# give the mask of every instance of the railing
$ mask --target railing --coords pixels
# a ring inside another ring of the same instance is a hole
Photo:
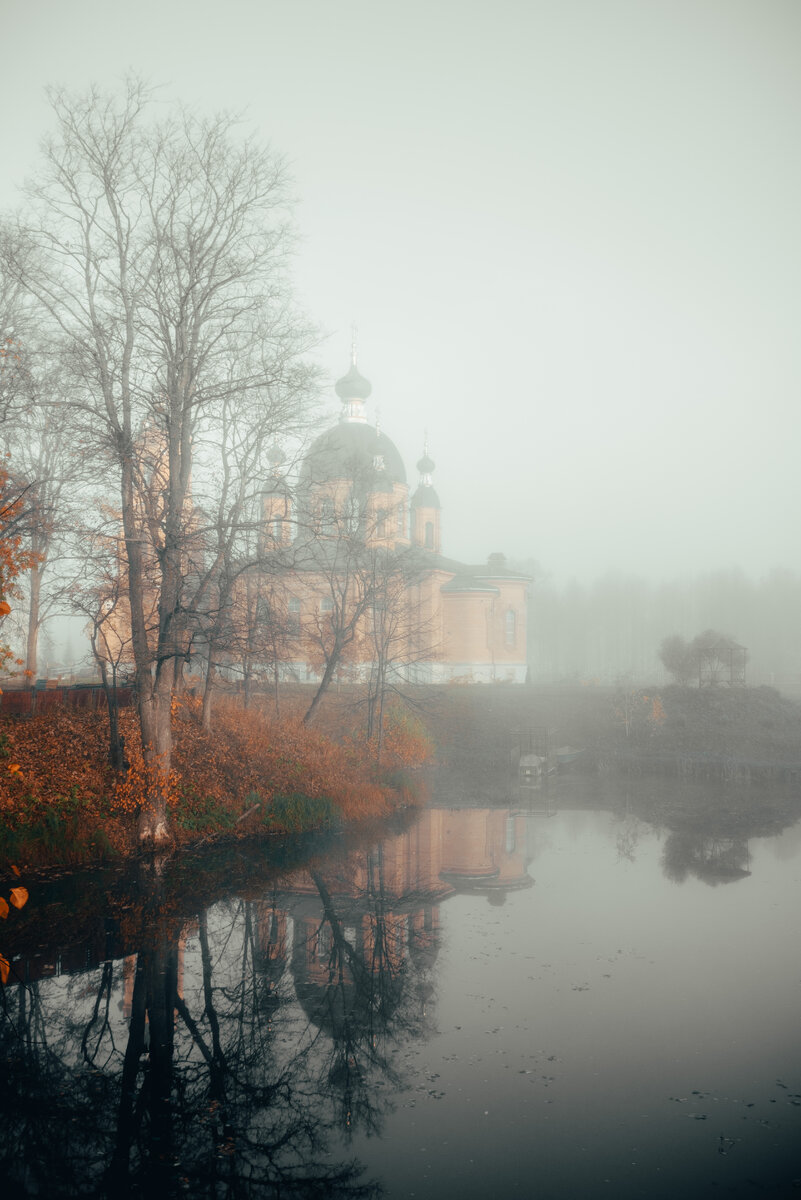
[[[0,716],[29,717],[39,716],[63,707],[77,710],[98,711],[107,708],[107,700],[104,688],[99,684],[76,684],[41,688],[5,688],[0,696]],[[120,708],[130,707],[133,702],[133,687],[127,685],[116,687],[117,703]]]

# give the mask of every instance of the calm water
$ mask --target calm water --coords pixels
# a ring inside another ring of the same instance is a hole
[[[136,881],[111,875],[41,887],[14,932],[15,969],[28,983],[6,989],[0,1096],[0,1163],[14,1194],[335,1197],[585,1197],[798,1196],[801,1185],[801,1062],[799,1057],[801,825],[772,838],[696,837],[660,831],[627,813],[572,808],[569,785],[548,813],[541,793],[521,793],[507,809],[432,808],[379,840],[339,842],[308,860],[272,865],[254,847],[171,865]]]

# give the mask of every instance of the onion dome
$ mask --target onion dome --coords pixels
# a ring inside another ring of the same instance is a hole
[[[267,452],[267,458],[269,465],[269,477],[265,482],[264,495],[276,495],[287,496],[289,492],[289,485],[283,468],[285,459],[285,455],[277,443],[273,443]]]
[[[416,465],[420,475],[420,482],[411,500],[411,507],[416,508],[425,508],[440,509],[441,505],[437,494],[432,484],[432,473],[435,468],[435,463],[428,453],[428,445],[426,436],[423,455]]]
[[[372,384],[360,374],[353,360],[347,374],[337,381],[335,385],[335,390],[340,399],[344,402],[351,400],[367,400],[372,391]]]

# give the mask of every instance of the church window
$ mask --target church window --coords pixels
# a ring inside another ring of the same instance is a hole
[[[321,598],[320,607],[321,612],[326,613],[331,613],[334,608],[334,604],[333,599],[329,596],[325,596]]]
[[[405,515],[404,506],[401,502],[397,507],[396,520],[396,529],[398,534],[402,536],[404,535],[405,525]]]
[[[322,530],[329,531],[333,528],[334,523],[335,511],[333,501],[329,499],[322,500],[320,508],[320,522]]]
[[[514,646],[516,642],[516,614],[514,610],[508,609],[505,615],[505,641],[507,646]]]
[[[373,455],[373,468],[376,472],[385,470],[385,462],[384,455],[380,454]]]
[[[424,542],[425,548],[433,549],[434,545],[434,527],[433,522],[428,521],[425,523],[424,538]]]
[[[386,538],[388,533],[387,526],[387,518],[388,514],[385,509],[379,509],[377,515],[377,537],[382,538]]]
[[[273,539],[277,542],[282,540],[283,530],[283,522],[281,518],[275,517],[271,523],[271,532]]]
[[[300,621],[301,607],[300,600],[295,597],[290,597],[288,604],[288,622],[290,631],[294,633],[299,633],[300,629]]]

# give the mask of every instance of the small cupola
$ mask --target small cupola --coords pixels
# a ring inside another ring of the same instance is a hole
[[[358,370],[357,366],[355,348],[351,356],[351,362],[348,372],[335,383],[335,390],[343,405],[342,411],[340,421],[365,423],[366,419],[364,404],[371,394],[372,390],[372,385]]]
[[[410,501],[412,536],[412,542],[419,546],[439,553],[441,549],[441,507],[438,495],[432,484],[432,475],[436,465],[428,452],[428,446],[426,437],[423,455],[416,465],[420,475],[420,481]]]

